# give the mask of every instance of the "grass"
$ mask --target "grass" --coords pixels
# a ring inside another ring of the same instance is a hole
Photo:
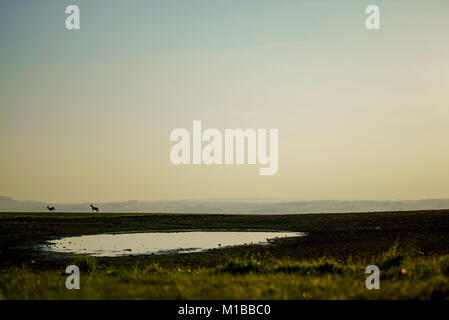
[[[449,299],[449,210],[429,211],[293,215],[258,215],[142,214],[105,214],[99,215],[60,213],[0,213],[0,299]],[[32,247],[48,240],[68,236],[114,232],[176,229],[249,229],[306,232],[308,236],[280,239],[267,246],[241,246],[196,253],[99,258],[45,254]],[[81,269],[81,290],[69,290],[65,288],[65,268],[72,263]],[[381,269],[380,291],[365,289],[366,267],[373,264]]]
[[[79,255],[74,258],[72,264],[77,266],[81,270],[79,271],[89,272],[93,272],[97,270],[98,268],[98,262],[96,258],[92,256],[86,255]]]
[[[26,266],[6,268],[0,271],[0,298],[5,299],[449,299],[449,255],[445,255],[429,257],[401,250],[396,246],[386,252],[369,260],[350,258],[344,261],[327,258],[294,261],[287,259],[263,259],[259,256],[230,258],[213,267],[202,267],[193,269],[182,265],[167,267],[163,267],[156,263],[148,264],[137,264],[132,267],[102,266],[94,257],[76,257],[73,262],[81,267],[81,290],[69,290],[65,288],[66,274],[56,270],[42,271],[34,271]],[[365,269],[369,264],[377,264],[381,271],[380,290],[366,290],[365,285],[366,276]]]

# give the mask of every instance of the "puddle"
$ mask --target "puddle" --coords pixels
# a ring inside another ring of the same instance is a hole
[[[142,232],[88,235],[63,238],[49,241],[40,247],[42,250],[52,252],[61,253],[84,254],[100,257],[113,257],[131,255],[162,254],[198,252],[218,248],[250,244],[268,244],[271,239],[286,237],[304,236],[304,233],[292,232],[241,231],[181,231],[177,232]]]

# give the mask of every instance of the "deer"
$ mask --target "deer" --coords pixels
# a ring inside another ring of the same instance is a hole
[[[90,206],[92,210],[92,212],[97,211],[95,212],[99,213],[99,208],[94,206],[91,204]]]
[[[49,211],[50,212],[55,210],[55,208],[56,207],[52,206],[53,207],[47,206],[47,208]]]

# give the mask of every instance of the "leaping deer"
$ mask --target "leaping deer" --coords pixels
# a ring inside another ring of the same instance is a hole
[[[55,210],[55,207],[53,206],[51,207],[47,206],[47,208],[50,212]]]
[[[99,208],[94,206],[91,204],[90,206],[92,210],[92,212],[97,211],[95,212],[99,213]]]

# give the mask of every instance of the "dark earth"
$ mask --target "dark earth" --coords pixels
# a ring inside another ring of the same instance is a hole
[[[396,244],[400,247],[411,249],[425,255],[449,253],[449,210],[355,213],[283,215],[237,215],[191,214],[95,213],[0,213],[0,268],[25,265],[37,270],[42,269],[63,269],[73,257],[54,253],[44,253],[34,247],[46,241],[62,237],[111,232],[187,229],[254,230],[272,230],[306,232],[307,236],[275,240],[274,244],[261,246],[255,245],[209,250],[208,252],[164,255],[131,256],[110,258],[98,258],[102,265],[131,265],[156,262],[162,265],[183,265],[197,267],[213,266],[229,256],[261,255],[261,257],[303,259],[330,257],[340,260],[368,257],[384,252]]]

